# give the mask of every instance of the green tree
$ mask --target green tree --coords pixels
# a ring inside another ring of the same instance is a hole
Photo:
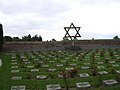
[[[13,41],[20,41],[20,38],[18,37],[13,37]]]
[[[4,41],[12,41],[12,37],[10,36],[5,36],[3,37]]]
[[[24,41],[32,41],[31,35],[30,34],[27,36],[23,36],[22,39]]]
[[[113,39],[120,39],[118,38],[120,37],[117,36],[113,37]]]
[[[42,37],[40,36],[39,35],[39,40],[37,41],[42,41]]]
[[[0,25],[0,51],[2,49],[3,43],[3,28],[1,23]]]

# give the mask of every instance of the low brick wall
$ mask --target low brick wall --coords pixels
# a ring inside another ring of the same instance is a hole
[[[109,40],[84,40],[74,41],[74,44],[79,46],[80,45],[120,45],[120,40],[111,40],[107,39]],[[64,41],[63,43],[62,41],[62,45],[72,45],[72,41]]]
[[[64,50],[64,47],[69,46],[71,46],[73,42],[71,41],[60,41],[56,42],[6,42],[3,47],[3,51],[23,51],[38,50]],[[80,40],[78,41],[74,41],[74,45],[79,46],[83,49],[89,49],[104,48],[120,48],[120,40]]]

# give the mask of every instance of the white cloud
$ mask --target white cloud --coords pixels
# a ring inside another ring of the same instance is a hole
[[[44,39],[42,40],[50,40],[53,38],[60,40],[62,39],[65,33],[64,29],[63,27],[67,26],[71,26],[70,25],[72,21],[76,26],[80,26],[81,28],[80,32],[82,37],[81,38],[81,39],[86,38],[111,38],[118,34],[119,37],[120,29],[119,25],[120,21],[120,11],[119,13],[120,7],[120,1],[118,0],[33,0],[0,0],[0,18],[1,22],[4,26],[4,31],[5,35],[10,35],[15,36],[15,35],[19,36],[28,35],[29,33],[33,35],[38,34],[40,34]]]

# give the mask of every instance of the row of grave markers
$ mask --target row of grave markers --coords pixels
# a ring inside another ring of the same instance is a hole
[[[21,67],[19,65],[19,61],[15,59],[17,59],[16,54],[14,54],[12,55],[11,66],[11,73],[13,73],[13,74],[14,75],[14,73],[19,73],[23,71],[20,70]],[[22,55],[21,54],[21,58],[24,63],[23,64],[27,67],[23,67],[27,69],[28,68],[29,68],[31,73],[34,72],[40,72],[39,68],[35,68],[34,64],[32,63],[31,65],[31,61],[26,58],[26,56]],[[88,82],[78,82],[80,83],[76,83],[76,85],[77,89],[82,88],[86,88],[91,87],[90,83]],[[46,86],[47,90],[61,90],[61,88],[60,84],[54,84],[52,85],[48,85]],[[58,70],[55,68],[49,68],[50,66],[46,64],[47,65],[44,65],[44,61],[41,61],[42,67],[40,68],[47,68],[49,69],[45,72],[49,71],[47,72],[54,72]],[[107,85],[113,85],[119,83],[116,80],[112,79],[108,80],[103,80],[103,83]],[[12,85],[11,90],[25,90],[26,88],[26,86],[13,86]],[[79,64],[73,63],[71,64],[66,68],[64,69],[68,71],[75,69],[74,68],[69,66],[76,66]],[[38,79],[42,80],[47,78],[47,76],[45,75],[38,75],[37,74],[36,79]],[[104,68],[102,69],[106,68],[105,66],[101,65],[101,64],[104,64],[104,62],[101,62],[99,59],[97,63],[98,64],[100,64],[98,67],[97,65],[98,70],[100,68]],[[119,64],[116,64],[116,61],[109,61],[109,64],[111,64],[111,66],[115,67],[119,67]],[[89,65],[92,63],[84,63],[85,66],[81,67],[81,69],[85,70],[90,69],[90,67],[85,65]],[[13,77],[10,79],[15,80],[20,80],[24,77],[21,76],[11,76]],[[91,76],[87,73],[82,73],[78,75],[81,77],[87,77]],[[104,71],[98,71],[98,74],[103,75],[107,74],[110,72]],[[64,67],[64,64],[59,64],[59,63],[55,66],[58,67]],[[86,55],[85,60],[91,61],[89,60],[90,58],[88,55],[87,57]],[[67,62],[69,61],[67,60],[62,60],[60,61],[64,63]],[[116,70],[116,73],[120,74],[120,70]],[[119,60],[120,56],[119,55],[114,56],[117,57]],[[99,58],[99,54],[94,57]],[[79,62],[79,60],[78,60],[74,60],[72,61]],[[34,59],[35,61],[39,61],[39,59]],[[53,63],[57,61],[51,61]],[[58,75],[58,77],[63,77],[59,75]],[[35,56],[32,57],[36,58]],[[42,57],[46,58],[43,56],[42,56]]]
[[[82,90],[88,88],[92,87],[90,86],[92,85],[88,82],[78,82],[80,83],[76,83],[76,88],[77,90],[81,90],[82,88]],[[59,85],[61,84],[52,84],[50,85],[46,85],[47,90],[62,90],[61,86]],[[116,80],[112,79],[108,80],[103,80],[103,84],[110,86],[113,85],[118,84],[118,82]],[[26,86],[13,86],[12,85],[11,90],[26,90]]]

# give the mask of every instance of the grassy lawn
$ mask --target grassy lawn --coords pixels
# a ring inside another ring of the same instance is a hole
[[[11,60],[10,62],[11,58],[10,54],[6,54],[0,53],[0,57],[2,60],[2,66],[0,68],[0,82],[1,80],[0,85],[0,89],[3,90],[9,90],[9,88],[11,85],[10,86],[11,83],[10,76],[11,72],[10,74],[10,67],[11,69],[10,64]]]
[[[51,84],[60,84],[61,87],[64,88],[66,87],[66,82],[67,82],[68,87],[71,88],[76,88],[76,83],[83,82],[89,82],[91,86],[89,89],[90,90],[119,90],[120,88],[120,74],[118,74],[117,75],[116,70],[120,70],[120,49],[98,49],[94,50],[89,50],[73,52],[61,51],[36,51],[26,52],[0,53],[0,59],[2,59],[2,65],[0,68],[0,82],[1,80],[0,86],[0,90],[10,90],[12,86],[14,86],[25,85],[27,90],[46,90],[46,85]],[[108,79],[113,79],[117,81],[118,83],[114,85],[106,86],[108,85],[103,84],[103,80],[110,80]],[[35,78],[39,75],[46,75],[47,79],[42,80]],[[105,75],[100,75],[97,73],[101,71],[105,71],[109,73]],[[87,77],[81,77],[78,75],[83,73],[86,73],[90,75]],[[63,78],[58,78],[58,75],[62,75],[65,74],[67,78],[65,83],[65,79]],[[73,68],[73,70],[78,70],[74,74],[72,70],[69,71],[65,69],[67,68]],[[15,80],[11,78],[18,76],[22,77],[22,79],[18,80],[20,79]],[[40,70],[38,71],[32,72],[33,68],[34,69]],[[13,70],[18,70],[21,72],[12,72],[10,71],[15,71]],[[49,71],[49,69],[57,69],[54,71]],[[104,66],[101,68],[97,67],[99,66]],[[86,69],[84,69],[84,67],[89,67]],[[28,67],[28,66],[34,66],[29,68]],[[63,65],[61,66],[56,66],[58,65]],[[112,66],[114,65],[119,65],[117,66]],[[46,66],[47,64],[47,67],[43,67]],[[18,66],[17,67],[17,68],[14,67]]]

